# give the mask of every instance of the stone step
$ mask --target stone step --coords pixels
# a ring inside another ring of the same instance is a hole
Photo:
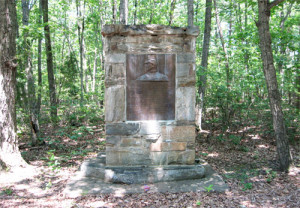
[[[123,166],[114,167],[110,166],[108,168],[105,163],[105,153],[100,153],[97,157],[84,162],[81,166],[80,171],[81,175],[84,177],[98,178],[108,183],[139,184],[155,183],[160,182],[173,181],[186,180],[199,179],[205,177],[205,169],[204,165],[199,164],[191,165],[179,165],[157,166],[141,166],[121,167]]]

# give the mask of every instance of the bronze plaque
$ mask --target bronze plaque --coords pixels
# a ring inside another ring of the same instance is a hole
[[[126,93],[127,107],[126,111],[127,115],[127,120],[131,121],[142,120],[175,120],[175,60],[176,62],[175,54],[145,54],[141,55],[131,54],[127,54],[126,59],[126,74],[127,80]]]

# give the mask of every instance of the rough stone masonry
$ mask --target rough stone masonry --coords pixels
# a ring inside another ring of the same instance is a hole
[[[102,30],[104,44],[105,90],[106,148],[106,167],[133,167],[137,166],[150,167],[177,165],[195,165],[195,160],[195,81],[195,40],[199,32],[197,27],[181,28],[157,25],[138,25],[134,26],[122,25],[105,25]]]
[[[210,166],[204,161],[195,159],[195,70],[195,39],[200,31],[196,27],[183,28],[155,25],[141,25],[137,26],[119,25],[106,25],[102,30],[104,44],[105,70],[106,153],[99,153],[97,157],[83,162],[79,171],[66,187],[65,192],[69,197],[76,197],[86,193],[92,194],[99,193],[140,193],[145,191],[143,184],[147,184],[151,192],[173,192],[204,191],[206,186],[213,186],[214,191],[224,191],[229,189],[220,176],[214,172]]]

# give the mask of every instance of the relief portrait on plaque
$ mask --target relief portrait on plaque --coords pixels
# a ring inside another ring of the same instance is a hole
[[[175,62],[176,58],[175,54],[126,54],[126,116],[128,121],[145,120],[175,120]]]
[[[141,75],[137,80],[142,81],[168,81],[168,77],[164,74],[159,72],[158,69],[158,65],[156,55],[146,55],[145,61],[144,62],[144,66],[145,74]]]

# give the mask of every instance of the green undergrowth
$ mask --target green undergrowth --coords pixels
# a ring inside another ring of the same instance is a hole
[[[277,176],[277,171],[273,170],[269,168],[262,167],[260,168],[255,166],[257,165],[254,164],[243,164],[245,165],[241,165],[230,167],[231,168],[226,168],[224,175],[223,173],[222,175],[225,180],[235,179],[239,181],[239,184],[243,191],[249,190],[253,188],[255,184],[255,180],[256,181],[271,183]]]

